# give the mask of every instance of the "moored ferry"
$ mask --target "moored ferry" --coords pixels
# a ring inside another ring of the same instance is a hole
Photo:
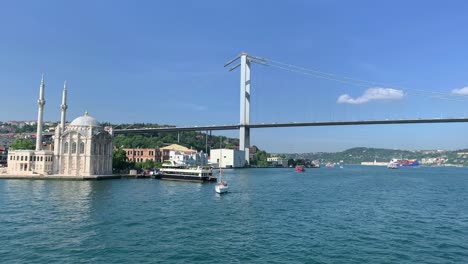
[[[184,165],[177,165],[173,164],[163,164],[163,166],[155,176],[154,174],[154,178],[164,180],[188,181],[199,182],[216,182],[218,178],[213,177],[213,173],[212,168],[204,166],[191,167]]]

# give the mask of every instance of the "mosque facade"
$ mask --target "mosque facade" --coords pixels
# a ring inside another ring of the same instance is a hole
[[[83,177],[112,176],[112,160],[113,156],[112,133],[112,128],[105,128],[94,118],[89,116],[87,112],[82,116],[75,119],[68,125],[65,124],[67,106],[66,102],[67,92],[66,84],[65,82],[62,96],[61,115],[61,122],[56,128],[54,138],[53,150],[42,150],[42,141],[43,112],[45,103],[44,95],[45,89],[44,78],[42,78],[38,103],[38,123],[36,139],[36,150],[10,150],[8,153],[8,164],[7,171],[8,175],[41,176]]]

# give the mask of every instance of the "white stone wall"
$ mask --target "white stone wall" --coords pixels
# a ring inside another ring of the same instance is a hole
[[[8,154],[8,161],[7,174],[12,175],[48,175],[53,174],[53,170],[54,156],[52,151],[40,150],[41,151],[27,150],[10,150]]]
[[[169,159],[177,164],[184,164],[189,165],[196,166],[200,165],[203,166],[208,164],[208,156],[206,153],[200,152],[186,153],[182,151],[178,151],[173,150],[169,151]]]
[[[68,176],[81,176],[104,175],[112,175],[112,153],[113,149],[112,142],[112,138],[110,134],[99,127],[69,126],[58,141],[58,150],[56,153],[57,162],[56,167],[57,174]]]
[[[210,159],[211,163],[218,163],[221,168],[231,167],[236,168],[245,166],[245,153],[244,151],[229,149],[211,149],[210,154]]]

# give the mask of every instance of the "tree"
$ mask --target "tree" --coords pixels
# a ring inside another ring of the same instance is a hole
[[[149,169],[153,169],[155,166],[155,161],[151,160],[147,160],[143,162],[142,163],[142,169],[148,170]]]
[[[128,159],[124,150],[119,148],[120,149],[114,150],[113,155],[113,170],[118,172],[123,170],[131,168],[132,163],[128,162]]]
[[[253,159],[250,160],[250,164],[252,165],[261,166],[268,166],[267,157],[268,159],[269,155],[266,151],[260,150],[259,149]]]
[[[34,142],[30,139],[18,139],[11,143],[10,148],[14,150],[34,150],[35,148]]]
[[[305,160],[303,159],[297,159],[296,161],[295,159],[296,165],[305,165]]]

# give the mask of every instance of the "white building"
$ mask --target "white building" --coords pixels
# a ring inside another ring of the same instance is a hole
[[[174,150],[170,150],[172,151],[169,151],[169,160],[174,161],[176,165],[177,164],[195,166],[203,166],[208,164],[208,155],[202,151],[200,152],[187,152]]]
[[[58,126],[54,137],[54,173],[59,175],[72,176],[112,175],[112,158],[113,154],[112,137],[110,133],[104,130],[97,120],[85,113],[85,115],[77,118],[69,124],[61,134]]]
[[[224,168],[236,168],[245,167],[246,163],[245,158],[245,152],[243,151],[232,149],[211,149],[210,154],[210,163],[215,163],[219,164],[219,167]]]
[[[277,157],[268,157],[267,160],[267,162],[274,166],[288,167],[288,159]]]
[[[54,150],[42,150],[43,109],[45,104],[44,95],[45,85],[42,77],[38,104],[39,108],[38,113],[36,144],[36,150],[10,150],[8,153],[8,165],[7,174],[15,176],[50,176],[79,177],[108,176],[112,175],[112,160],[113,156],[112,135],[101,126],[97,120],[85,113],[85,115],[77,118],[71,122],[68,126],[65,126],[65,119],[67,107],[66,102],[66,94],[67,96],[66,83],[64,86],[61,109],[61,121],[55,130],[54,141]]]
[[[35,151],[37,150],[9,150],[8,155],[8,162],[7,173],[10,175],[49,175],[53,173],[53,151],[43,150]]]

